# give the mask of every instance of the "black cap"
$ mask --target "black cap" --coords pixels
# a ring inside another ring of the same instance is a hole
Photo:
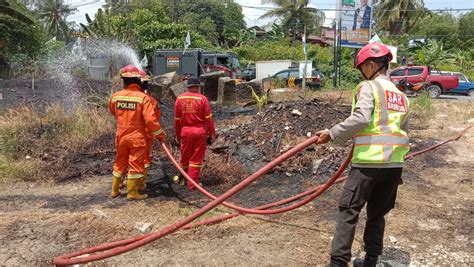
[[[187,83],[186,87],[201,86],[205,85],[202,83],[201,82],[199,78],[197,77],[191,77],[187,79]]]

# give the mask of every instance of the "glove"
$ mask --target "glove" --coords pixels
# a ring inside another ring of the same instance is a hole
[[[207,144],[210,145],[215,141],[215,136],[208,136],[207,140]]]

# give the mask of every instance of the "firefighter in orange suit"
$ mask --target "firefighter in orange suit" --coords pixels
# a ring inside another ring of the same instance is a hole
[[[144,176],[144,162],[147,151],[147,129],[152,135],[163,143],[165,137],[164,133],[157,118],[155,107],[149,96],[143,92],[140,86],[140,76],[139,69],[132,65],[128,65],[120,70],[120,75],[123,80],[124,85],[124,89],[113,94],[110,99],[109,104],[109,110],[115,116],[117,124],[115,143],[116,143],[116,158],[113,168],[113,177],[111,197],[114,198],[120,195],[120,187],[128,167],[127,184],[127,199],[131,200],[136,199],[140,200],[147,198],[147,194],[141,194],[138,192],[142,177]]]
[[[211,144],[215,138],[215,129],[211,109],[207,98],[203,95],[199,93],[202,85],[198,77],[192,77],[187,80],[187,85],[188,91],[178,96],[175,105],[175,124],[176,140],[180,145],[180,165],[186,170],[188,175],[199,184],[199,176],[205,156],[206,147],[208,138]],[[180,176],[176,176],[172,179],[176,183],[180,182]],[[194,188],[189,182],[188,187],[192,191]]]
[[[148,177],[148,170],[152,163],[151,156],[153,141],[154,137],[152,133],[147,130],[147,142],[146,144],[147,150],[144,161],[144,175],[141,179],[139,186],[139,190],[146,190],[146,184]],[[160,110],[158,105],[158,101],[147,92],[148,88],[148,84],[150,79],[144,70],[139,70],[141,77],[141,87],[144,92],[149,96],[151,104],[155,107],[155,114],[158,121],[160,121]]]

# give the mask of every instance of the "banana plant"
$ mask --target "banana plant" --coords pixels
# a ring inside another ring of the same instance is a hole
[[[95,15],[95,19],[93,21],[87,13],[85,15],[86,20],[88,24],[86,25],[80,23],[80,25],[86,33],[90,36],[94,38],[107,37],[111,38],[112,37],[116,37],[116,32],[113,28],[110,21],[111,13],[110,15],[110,10],[106,9],[105,13],[100,7]]]
[[[250,87],[252,92],[252,96],[258,107],[260,112],[263,111],[263,110],[268,103],[270,89],[264,92],[259,96],[251,86],[248,87]]]

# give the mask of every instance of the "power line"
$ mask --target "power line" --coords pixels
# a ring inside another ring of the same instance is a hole
[[[470,11],[474,10],[474,8],[470,8],[444,9],[378,9],[375,7],[374,9],[378,11],[391,12],[418,12],[422,11],[443,12],[447,12],[445,11],[452,12]],[[270,11],[278,8],[276,7],[263,7],[265,6],[259,7],[253,6],[241,5],[241,7],[246,8],[257,9],[259,10]],[[325,8],[315,8],[319,11],[330,11],[341,12],[350,10],[351,9],[347,9]]]

